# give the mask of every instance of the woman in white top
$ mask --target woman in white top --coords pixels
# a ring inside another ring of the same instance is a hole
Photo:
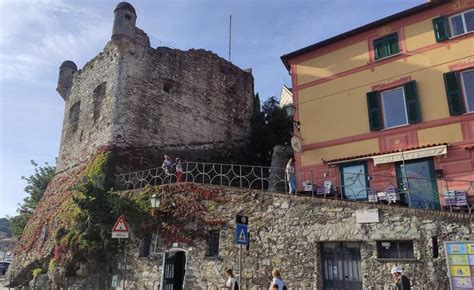
[[[236,290],[236,286],[235,288],[237,282],[236,281],[233,274],[233,270],[232,269],[228,269],[225,271],[225,275],[229,278],[228,279],[226,283],[223,287],[225,289]]]
[[[283,290],[285,286],[285,290],[286,289],[286,285],[282,279],[281,276],[280,271],[277,269],[273,269],[272,273],[273,279],[271,283],[270,290]]]

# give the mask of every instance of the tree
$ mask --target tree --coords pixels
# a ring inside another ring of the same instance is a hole
[[[290,142],[290,139],[292,135],[292,124],[290,120],[283,109],[279,107],[279,103],[275,97],[271,97],[266,100],[260,108],[260,101],[259,96],[257,93],[254,97],[254,104],[253,113],[251,121],[250,148],[249,150],[253,159],[252,163],[262,165],[269,166],[271,162],[271,158],[273,147],[277,145],[283,145]]]
[[[10,221],[8,216],[5,218],[0,218],[0,232],[3,232],[7,234],[7,237],[10,237],[11,235]]]
[[[41,199],[49,183],[53,177],[56,167],[51,165],[46,162],[44,166],[38,165],[35,161],[31,160],[31,163],[34,167],[35,173],[28,177],[21,176],[23,180],[26,180],[27,184],[24,190],[28,195],[23,200],[23,204],[19,204],[20,207],[17,210],[19,214],[10,219],[10,223],[13,235],[17,236],[21,236],[23,230],[37,205]]]

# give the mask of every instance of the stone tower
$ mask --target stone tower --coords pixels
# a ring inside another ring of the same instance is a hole
[[[57,87],[57,91],[61,96],[64,100],[66,100],[68,95],[70,92],[72,85],[73,76],[76,71],[77,71],[77,67],[75,63],[69,60],[67,60],[62,63],[59,69],[59,75]]]
[[[253,78],[249,70],[243,70],[211,52],[200,49],[184,51],[162,47],[152,48],[147,35],[135,25],[137,16],[134,8],[130,3],[122,2],[115,7],[111,40],[105,47],[103,51],[79,70],[73,62],[67,61],[61,64],[57,90],[65,101],[65,110],[58,163],[58,171],[64,171],[86,161],[101,146],[113,147],[118,157],[118,172],[128,171],[161,165],[163,153],[179,156],[184,160],[226,162],[238,162],[239,152],[249,136],[253,97]]]

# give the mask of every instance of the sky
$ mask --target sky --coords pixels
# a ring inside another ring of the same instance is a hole
[[[114,8],[121,1],[103,0],[0,0],[0,217],[16,215],[17,206],[26,196],[24,189],[26,182],[20,177],[33,175],[34,169],[29,160],[34,160],[42,166],[46,161],[53,165],[58,154],[64,110],[64,101],[55,91],[60,64],[65,60],[72,60],[81,68],[102,50],[111,36]],[[291,79],[280,59],[283,55],[425,2],[425,0],[190,0],[130,0],[137,13],[137,26],[145,31],[150,38],[152,46],[166,46],[183,50],[202,47],[228,59],[229,15],[232,15],[232,62],[243,69],[252,68],[256,91],[263,100],[271,96],[279,97],[282,84],[291,87]]]

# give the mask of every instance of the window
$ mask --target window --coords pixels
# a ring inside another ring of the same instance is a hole
[[[206,254],[207,257],[218,257],[219,251],[219,244],[220,232],[217,230],[212,230],[208,232],[208,246]]]
[[[148,257],[150,253],[150,249],[152,236],[151,235],[147,235],[140,240],[139,251],[139,257]]]
[[[436,40],[437,42],[441,42],[447,40],[451,37],[462,35],[474,31],[474,9],[472,9],[449,17],[443,16],[433,19],[433,24]]]
[[[451,30],[451,34],[452,36],[456,36],[467,33],[468,32],[474,31],[474,9],[467,11],[450,17],[449,19]]]
[[[413,124],[421,121],[421,116],[416,84],[416,81],[410,81],[402,86],[382,91],[375,91],[367,93],[367,102],[369,119],[370,131],[376,131],[385,128],[391,128],[406,124]]]
[[[386,128],[393,127],[406,124],[408,123],[407,116],[405,100],[403,87],[399,87],[394,89],[381,92],[381,96],[383,113],[383,120]]]
[[[449,110],[452,116],[456,115],[460,115],[466,112],[474,112],[474,69],[464,71],[458,72],[450,72],[444,74],[444,78]]]
[[[398,37],[397,33],[394,33],[387,36],[374,40],[374,44],[375,60],[378,60],[392,55],[397,54],[400,52],[398,41]]]
[[[343,195],[345,199],[354,200],[367,200],[368,196],[367,187],[368,189],[367,180],[367,168],[365,163],[353,163],[349,164],[341,165],[340,168],[341,182],[343,191]]]
[[[413,241],[377,241],[378,258],[387,259],[414,259],[413,245]]]

